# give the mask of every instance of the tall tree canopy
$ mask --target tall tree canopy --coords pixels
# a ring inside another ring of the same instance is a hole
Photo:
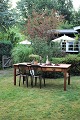
[[[48,11],[52,11],[50,10],[53,9],[60,11],[58,12],[63,15],[64,17],[65,15],[65,19],[69,21],[71,20],[72,12],[73,9],[72,0],[22,0],[18,2],[18,8],[23,17],[26,18],[30,15],[32,14],[33,9],[35,9],[35,11],[39,12],[43,11],[43,12],[47,9]]]
[[[80,26],[80,9],[79,7],[78,11],[74,11],[73,16],[74,14],[74,19],[72,19],[72,21],[73,25],[78,26]]]
[[[57,2],[56,8],[57,6],[56,10],[57,9],[60,13],[61,14],[66,18],[64,19],[70,22],[72,18],[73,7],[72,0],[56,0]]]
[[[56,0],[22,0],[18,2],[18,4],[17,8],[19,9],[20,13],[22,13],[22,15],[25,19],[26,18],[30,15],[32,15],[33,8],[34,9],[36,9],[34,10],[38,12],[45,11],[45,9],[49,9],[50,10],[54,8],[55,4],[55,2]],[[53,2],[54,1],[54,5]]]
[[[8,29],[14,22],[14,21],[11,11],[9,9],[9,5],[8,7],[9,3],[8,5],[9,0],[0,0],[0,31],[6,31],[6,29]]]
[[[29,17],[26,23],[24,28],[25,28],[24,32],[29,34],[31,38],[33,38],[37,36],[42,38],[45,37],[46,39],[50,37],[52,37],[48,35],[51,35],[47,33],[48,31],[49,30],[58,28],[56,27],[60,25],[59,24],[63,22],[64,17],[59,15],[58,14],[55,10],[51,10],[51,13],[47,13],[49,12],[45,10],[44,13],[39,13],[34,11],[32,12],[32,16]]]

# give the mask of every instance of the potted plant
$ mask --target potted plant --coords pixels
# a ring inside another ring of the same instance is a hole
[[[29,57],[30,61],[35,64],[37,64],[40,58],[40,56],[35,54],[30,54]]]

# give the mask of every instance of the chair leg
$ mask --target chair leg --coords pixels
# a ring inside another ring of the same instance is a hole
[[[19,79],[19,85],[20,87],[21,76],[20,74]]]
[[[32,75],[31,77],[31,87],[33,87],[33,81],[34,77]]]
[[[40,90],[41,88],[41,84],[42,80],[41,76],[39,76],[40,84]]]
[[[25,78],[23,75],[23,83],[24,85]]]
[[[44,82],[44,87],[45,85],[45,78],[43,78]]]
[[[26,84],[28,88],[28,76],[26,76]]]
[[[35,77],[35,87],[37,84],[37,77]]]

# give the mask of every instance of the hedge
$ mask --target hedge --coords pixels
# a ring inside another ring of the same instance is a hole
[[[70,54],[66,55],[65,59],[64,57],[62,58],[54,58],[52,59],[52,63],[55,63],[53,64],[58,63],[58,64],[61,63],[71,64],[71,70],[70,70],[72,75],[80,75],[80,54],[75,54],[77,55],[73,54]]]
[[[1,64],[2,60],[2,56],[4,55],[9,56],[11,56],[12,43],[10,41],[4,40],[2,41],[1,39],[0,44],[0,64]],[[1,66],[1,65],[0,65],[0,66]]]

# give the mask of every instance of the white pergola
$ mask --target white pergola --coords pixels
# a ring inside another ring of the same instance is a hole
[[[56,42],[61,42],[68,41],[66,42],[70,41],[68,42],[72,41],[70,42],[75,41],[75,39],[65,35],[62,36],[51,41]]]
[[[31,45],[31,42],[27,40],[25,40],[20,42],[19,43],[19,44],[30,45]]]
[[[78,52],[78,44],[74,41],[77,41],[75,39],[65,35],[62,36],[51,41],[53,42],[57,42],[61,44],[61,49],[63,50],[64,49],[64,51],[69,52]],[[65,46],[66,47],[64,47],[64,46]],[[76,48],[76,46],[77,46],[77,47]]]

